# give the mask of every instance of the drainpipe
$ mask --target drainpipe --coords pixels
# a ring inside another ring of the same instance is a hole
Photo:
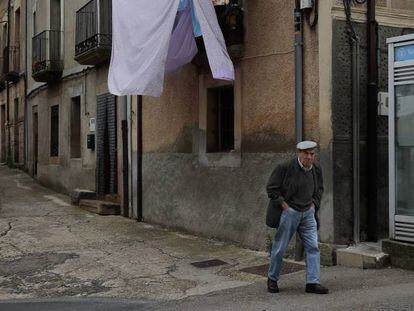
[[[128,95],[130,96],[127,96],[127,116],[128,138],[128,162],[129,174],[128,189],[129,197],[128,216],[129,218],[133,218],[133,203],[134,205],[133,186],[134,184],[133,179],[134,175],[132,169],[133,166],[132,161],[133,157],[132,136],[132,96]]]
[[[5,84],[6,82],[6,108],[7,130],[7,137],[8,141],[7,148],[7,154],[6,156],[8,164],[10,164],[12,160],[11,155],[11,143],[10,122],[10,100],[9,87],[9,83],[6,78]],[[10,42],[10,13],[11,9],[10,0],[8,0],[7,17],[7,47],[9,50]],[[9,54],[8,56],[8,62],[9,60]],[[9,63],[7,66],[9,67]],[[9,51],[6,52],[9,53]]]
[[[143,110],[142,112],[142,95],[138,95],[137,106],[137,221],[141,222],[143,221],[142,200],[142,170],[143,144],[142,117]]]
[[[367,186],[367,202],[368,207],[367,211],[368,227],[367,233],[369,241],[376,241],[378,237],[377,235],[378,231],[377,227],[378,225],[377,191],[377,163],[378,159],[377,154],[377,101],[378,85],[377,87],[378,73],[377,46],[378,38],[378,25],[376,21],[375,10],[376,0],[368,0],[367,21],[368,47],[368,102],[367,125],[367,175],[368,179]]]
[[[123,194],[122,215],[127,218],[129,214],[129,177],[128,170],[129,172],[128,153],[128,132],[127,109],[127,96],[123,96],[122,99],[121,125],[122,135],[122,165],[123,187]]]
[[[296,1],[296,6],[294,12],[294,26],[295,34],[294,38],[295,56],[295,127],[296,143],[302,141],[303,127],[303,60],[302,56],[303,52],[303,41],[302,18],[302,13],[300,9],[300,5],[299,1]]]
[[[360,93],[360,63],[359,59],[360,55],[360,42],[359,37],[355,36],[351,37],[352,51],[352,97],[353,129],[353,219],[353,235],[355,244],[360,242],[360,124],[359,115],[360,105],[359,101]]]
[[[27,20],[27,14],[28,10],[27,8],[28,4],[28,0],[25,0],[25,36],[24,41],[25,49],[24,56],[25,54],[24,76],[23,74],[24,80],[24,94],[25,98],[24,115],[24,165],[27,170],[28,166],[28,113],[28,98],[27,94],[28,84],[27,78],[28,80],[28,64],[27,57],[28,59],[27,39],[28,35],[27,34],[28,27]]]
[[[302,12],[300,8],[300,1],[296,0],[296,3],[294,11],[294,29],[295,33],[294,38],[294,43],[295,51],[294,55],[295,59],[295,129],[296,143],[297,143],[303,140],[303,55],[303,45]],[[304,253],[304,246],[298,234],[296,234],[295,251],[295,260],[300,261],[303,259]]]

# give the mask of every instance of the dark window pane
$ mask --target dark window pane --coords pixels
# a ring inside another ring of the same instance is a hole
[[[60,106],[56,105],[51,107],[51,126],[50,147],[50,156],[54,157],[59,155],[59,107]]]

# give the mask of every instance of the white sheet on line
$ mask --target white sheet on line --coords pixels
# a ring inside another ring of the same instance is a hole
[[[146,95],[158,97],[162,94],[165,70],[165,64],[171,35],[178,7],[179,0],[115,0],[112,9],[112,52],[108,80],[108,87],[110,92],[115,95]],[[234,70],[233,65],[228,55],[221,30],[218,24],[213,5],[211,0],[193,0],[194,7],[201,27],[211,70],[214,78],[219,79],[234,80]]]

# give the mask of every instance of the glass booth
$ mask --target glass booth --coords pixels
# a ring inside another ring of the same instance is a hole
[[[389,218],[390,238],[392,239],[410,242],[414,242],[414,34],[388,38],[389,60]]]

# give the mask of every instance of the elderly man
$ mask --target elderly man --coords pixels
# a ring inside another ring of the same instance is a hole
[[[268,291],[272,293],[279,293],[278,282],[282,266],[283,257],[290,241],[295,232],[298,232],[305,246],[306,260],[306,292],[320,294],[328,294],[328,289],[320,285],[320,255],[318,247],[317,234],[318,222],[316,213],[320,206],[321,197],[323,192],[323,187],[322,172],[320,167],[314,163],[316,152],[317,143],[310,141],[303,141],[297,144],[297,157],[282,164],[278,165],[271,175],[267,187],[267,192],[270,199],[273,200],[275,208],[280,208],[282,210],[276,234],[273,241],[268,274]]]

